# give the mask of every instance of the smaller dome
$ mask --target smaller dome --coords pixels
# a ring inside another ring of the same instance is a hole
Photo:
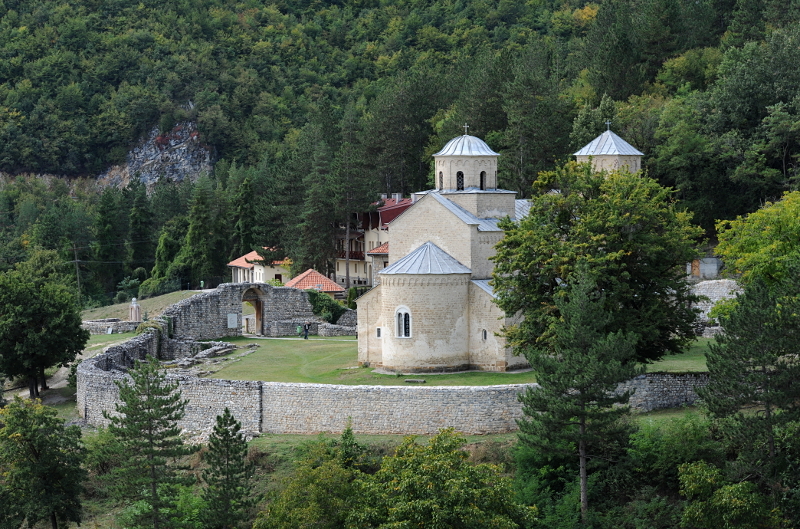
[[[445,145],[443,149],[433,155],[434,157],[439,156],[500,156],[500,154],[495,152],[482,140],[474,136],[466,135],[462,135],[451,140]]]

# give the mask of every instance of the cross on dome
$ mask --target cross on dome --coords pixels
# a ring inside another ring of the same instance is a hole
[[[464,135],[467,135],[468,133],[468,129],[469,127],[465,122],[464,127]]]
[[[610,124],[613,122],[610,120],[606,120],[605,123],[607,126],[607,130],[610,130]]]

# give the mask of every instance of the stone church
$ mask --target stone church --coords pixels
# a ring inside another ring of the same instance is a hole
[[[527,359],[514,353],[499,333],[503,326],[514,323],[494,302],[495,296],[490,282],[494,265],[490,260],[503,234],[497,223],[502,218],[520,219],[528,213],[528,200],[516,200],[515,192],[497,188],[497,153],[479,138],[465,134],[450,141],[434,157],[437,189],[415,193],[412,205],[392,222],[388,266],[379,272],[379,285],[358,299],[358,364],[396,372],[442,372],[468,370],[505,371],[527,367]],[[626,167],[639,170],[641,154],[609,129],[577,153],[579,161],[590,160],[597,170]]]

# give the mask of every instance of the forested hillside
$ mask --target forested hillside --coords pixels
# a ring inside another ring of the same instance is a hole
[[[13,176],[0,181],[0,267],[10,267],[37,246],[61,250],[65,261],[79,261],[76,273],[85,295],[98,302],[146,277],[155,277],[154,292],[171,282],[198,283],[202,278],[223,277],[225,262],[257,245],[278,246],[300,267],[324,268],[335,247],[335,228],[384,192],[411,192],[429,187],[431,154],[467,125],[500,153],[501,185],[527,196],[535,175],[565,159],[612,121],[612,128],[647,155],[644,164],[650,176],[678,190],[677,196],[712,237],[716,220],[748,212],[796,185],[800,136],[799,3],[770,0],[607,0],[600,2],[540,0],[525,3],[508,0],[369,0],[337,2],[50,0],[0,1],[0,171]],[[47,173],[69,177],[91,177],[124,160],[126,152],[154,125],[165,131],[186,120],[197,121],[201,141],[215,150],[218,161],[214,174],[196,184],[161,182],[150,195],[134,182],[128,189],[98,192],[91,181],[36,180],[23,174]]]

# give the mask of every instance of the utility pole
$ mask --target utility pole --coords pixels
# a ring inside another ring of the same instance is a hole
[[[73,242],[74,261],[75,263],[77,283],[79,298],[80,301],[81,293],[81,287],[79,269],[79,262],[77,256],[77,251],[75,243]]]

